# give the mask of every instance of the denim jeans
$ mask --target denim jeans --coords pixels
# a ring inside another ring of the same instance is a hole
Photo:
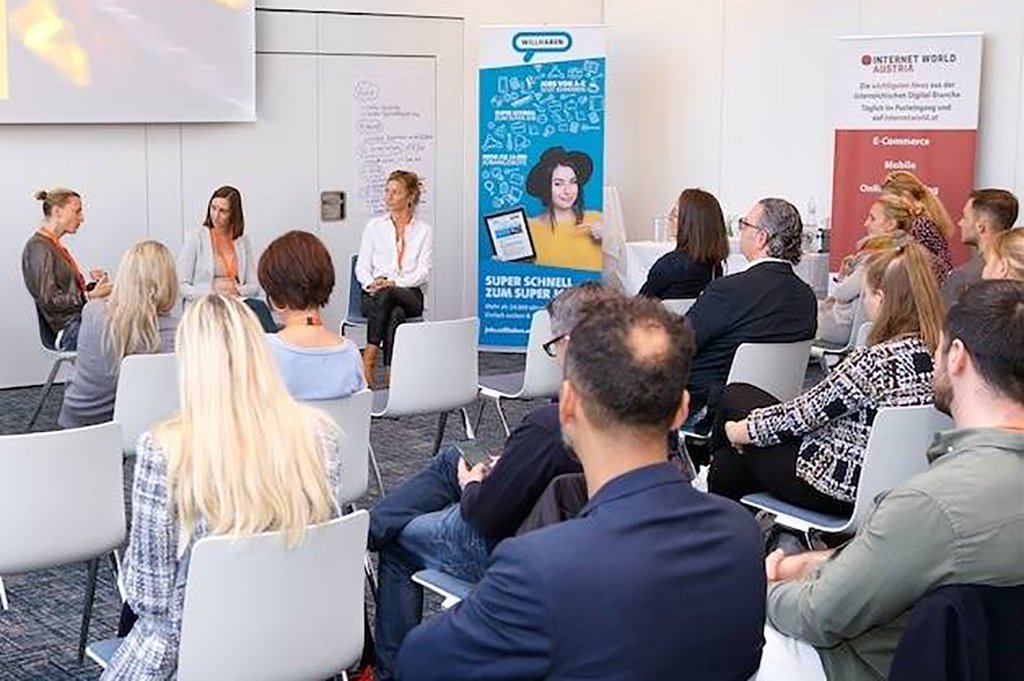
[[[422,620],[423,588],[411,581],[411,575],[422,569],[435,569],[471,583],[479,580],[486,570],[488,551],[486,540],[462,519],[458,505],[461,493],[457,477],[458,451],[448,445],[419,473],[386,496],[371,509],[370,548],[379,552],[378,574],[379,586],[375,634],[377,679],[390,679],[397,654],[405,635]]]

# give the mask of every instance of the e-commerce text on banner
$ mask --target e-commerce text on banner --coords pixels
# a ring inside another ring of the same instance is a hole
[[[853,252],[863,232],[863,220],[879,193],[885,174],[898,170],[911,171],[935,191],[955,219],[973,186],[982,54],[982,34],[861,37],[840,38],[837,42],[834,83],[836,112],[832,215],[831,268],[837,269],[843,256]],[[947,235],[956,261],[963,261],[966,255],[957,235]]]
[[[481,346],[517,348],[526,347],[532,314],[565,288],[601,276],[602,260],[605,73],[604,28],[592,27],[489,27],[482,29],[479,83],[480,100],[478,220],[478,307]]]

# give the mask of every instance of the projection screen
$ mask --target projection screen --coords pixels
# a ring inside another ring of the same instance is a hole
[[[255,121],[255,0],[0,0],[0,119],[0,123],[146,123]]]

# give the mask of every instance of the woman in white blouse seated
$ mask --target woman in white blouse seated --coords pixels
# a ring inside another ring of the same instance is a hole
[[[284,323],[284,328],[266,337],[291,395],[297,399],[310,400],[344,397],[365,388],[365,383],[357,345],[324,327],[321,311],[327,304],[335,284],[335,271],[329,251],[315,235],[303,231],[291,231],[279,237],[269,244],[259,260],[258,277],[270,303]]]
[[[291,547],[299,542],[307,526],[325,521],[337,514],[334,492],[342,479],[336,427],[323,413],[296,402],[288,393],[271,358],[257,320],[245,305],[231,297],[208,295],[195,301],[184,315],[176,337],[181,413],[140,437],[134,475],[131,530],[125,562],[124,583],[128,604],[139,617],[101,679],[170,679],[175,676],[190,552],[194,542],[206,535],[249,535],[270,531],[284,531]]]
[[[815,387],[783,404],[761,389],[745,384],[728,385],[720,398],[709,487],[712,492],[737,500],[750,493],[766,491],[789,503],[825,514],[848,515],[852,510],[870,430],[880,407],[933,404],[933,354],[938,344],[943,320],[943,308],[929,252],[912,240],[904,246],[870,255],[864,273],[863,298],[868,319],[874,322],[869,340],[870,347],[856,349]]]
[[[255,273],[255,263],[250,242],[244,232],[245,223],[240,192],[232,186],[222,186],[212,193],[202,225],[187,235],[177,263],[181,292],[185,301],[191,302],[212,292],[242,299],[256,314],[265,331],[272,332],[276,330],[276,326],[265,303],[258,298],[260,290]]]
[[[381,344],[384,352],[385,382],[389,381],[395,333],[398,326],[409,318],[422,315],[424,303],[423,287],[427,283],[432,265],[433,231],[430,225],[414,216],[414,212],[420,198],[419,177],[413,172],[398,170],[389,175],[385,188],[385,200],[389,215],[373,218],[364,229],[356,267],[356,276],[362,288],[361,312],[367,319],[367,343],[363,358],[365,375],[368,383],[372,383]]]

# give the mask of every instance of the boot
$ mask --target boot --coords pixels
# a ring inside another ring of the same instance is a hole
[[[364,374],[367,386],[372,389],[374,382],[376,365],[380,350],[379,346],[371,345],[367,345],[364,350],[363,356]]]

